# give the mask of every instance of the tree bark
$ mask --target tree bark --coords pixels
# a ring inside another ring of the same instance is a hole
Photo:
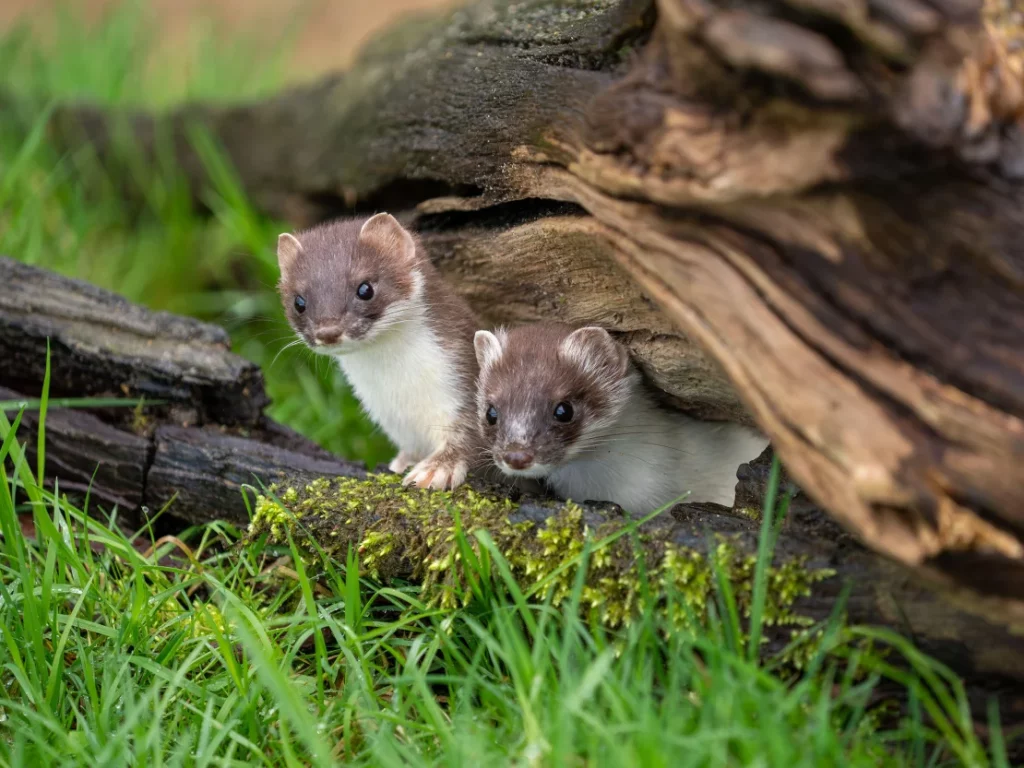
[[[1003,626],[1024,628],[1024,93],[1020,30],[1009,4],[971,0],[687,0],[517,3],[481,0],[467,8],[395,30],[371,46],[353,70],[254,104],[228,107],[192,105],[160,118],[130,115],[132,133],[155,158],[167,146],[199,192],[206,180],[193,139],[201,126],[223,146],[258,206],[301,225],[340,213],[386,208],[411,214],[442,271],[494,322],[550,318],[601,323],[622,336],[648,375],[681,405],[708,417],[756,420],[804,491],[861,541],[944,587],[948,595]],[[55,141],[92,141],[107,164],[117,164],[117,120],[91,107],[70,106],[57,112],[51,130]]]

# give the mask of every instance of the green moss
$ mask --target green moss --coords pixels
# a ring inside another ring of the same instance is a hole
[[[763,515],[762,510],[754,507],[736,507],[733,511],[756,522],[761,522]]]
[[[364,572],[378,580],[407,579],[422,583],[422,596],[429,604],[449,609],[472,599],[470,583],[480,575],[465,567],[458,532],[478,560],[482,554],[476,531],[487,531],[525,592],[558,605],[570,596],[586,539],[604,543],[593,548],[581,598],[583,610],[596,612],[609,627],[621,626],[642,611],[659,610],[675,628],[683,629],[704,621],[714,594],[716,568],[731,582],[739,610],[748,615],[753,589],[756,555],[740,550],[733,538],[719,537],[709,553],[665,542],[652,533],[614,537],[628,522],[616,519],[591,530],[579,505],[551,503],[551,513],[541,524],[517,517],[518,506],[506,498],[483,494],[464,486],[451,493],[403,488],[397,474],[354,479],[318,480],[301,489],[289,488],[279,493],[280,505],[267,496],[258,498],[251,535],[268,534],[273,541],[285,541],[290,530],[299,542],[309,535],[331,556],[344,561],[350,546],[357,549]],[[765,623],[805,628],[811,621],[796,611],[797,600],[810,595],[813,584],[832,575],[828,569],[811,569],[803,558],[792,558],[769,568]],[[642,589],[644,567],[648,589]]]

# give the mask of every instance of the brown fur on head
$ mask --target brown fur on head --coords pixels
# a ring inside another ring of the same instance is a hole
[[[367,343],[409,319],[421,307],[422,275],[418,269],[420,257],[413,236],[390,214],[382,213],[366,219],[338,220],[295,234],[281,234],[278,241],[278,258],[281,275],[278,287],[288,321],[311,349],[327,354],[342,354]]]
[[[600,328],[588,327],[575,330],[557,324],[539,324],[495,332],[478,331],[474,340],[480,371],[478,394],[478,416],[480,429],[498,467],[508,474],[543,477],[587,448],[588,437],[614,423],[628,399],[637,377],[630,364],[627,351]]]

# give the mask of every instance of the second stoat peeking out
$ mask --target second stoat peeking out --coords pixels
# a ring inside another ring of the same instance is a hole
[[[542,479],[556,495],[578,501],[603,500],[615,502],[632,514],[646,514],[689,491],[686,501],[709,501],[727,505],[733,504],[737,466],[758,456],[768,441],[751,429],[732,423],[699,421],[659,405],[644,388],[638,371],[632,366],[627,351],[602,328],[588,327],[576,330],[557,324],[539,324],[494,332],[478,331],[474,340],[480,375],[477,396],[479,428],[494,464],[506,475]]]

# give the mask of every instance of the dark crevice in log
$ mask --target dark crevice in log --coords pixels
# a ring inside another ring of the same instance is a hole
[[[466,199],[480,197],[485,193],[479,185],[464,183],[452,184],[439,179],[425,178],[399,178],[391,181],[372,194],[355,200],[347,206],[343,206],[338,209],[338,215],[367,215],[382,211],[400,211],[413,208],[421,202],[435,198],[454,197]]]
[[[157,448],[155,439],[154,430],[151,429],[146,445],[146,449],[143,479],[141,485],[138,504],[139,510],[139,517],[147,517],[159,510],[150,510],[146,505],[148,482],[151,470],[156,459]]]
[[[957,583],[984,594],[1012,599],[1024,589],[1024,565],[1019,561],[996,554],[997,553],[976,552],[943,553],[929,561],[928,564],[956,579]]]
[[[472,227],[490,230],[509,228],[547,217],[560,216],[585,216],[586,212],[581,206],[572,203],[540,198],[524,198],[524,199],[491,205],[483,208],[465,211],[453,210],[440,213],[429,213],[420,215],[416,221],[416,230],[426,233],[444,232],[449,230]]]

